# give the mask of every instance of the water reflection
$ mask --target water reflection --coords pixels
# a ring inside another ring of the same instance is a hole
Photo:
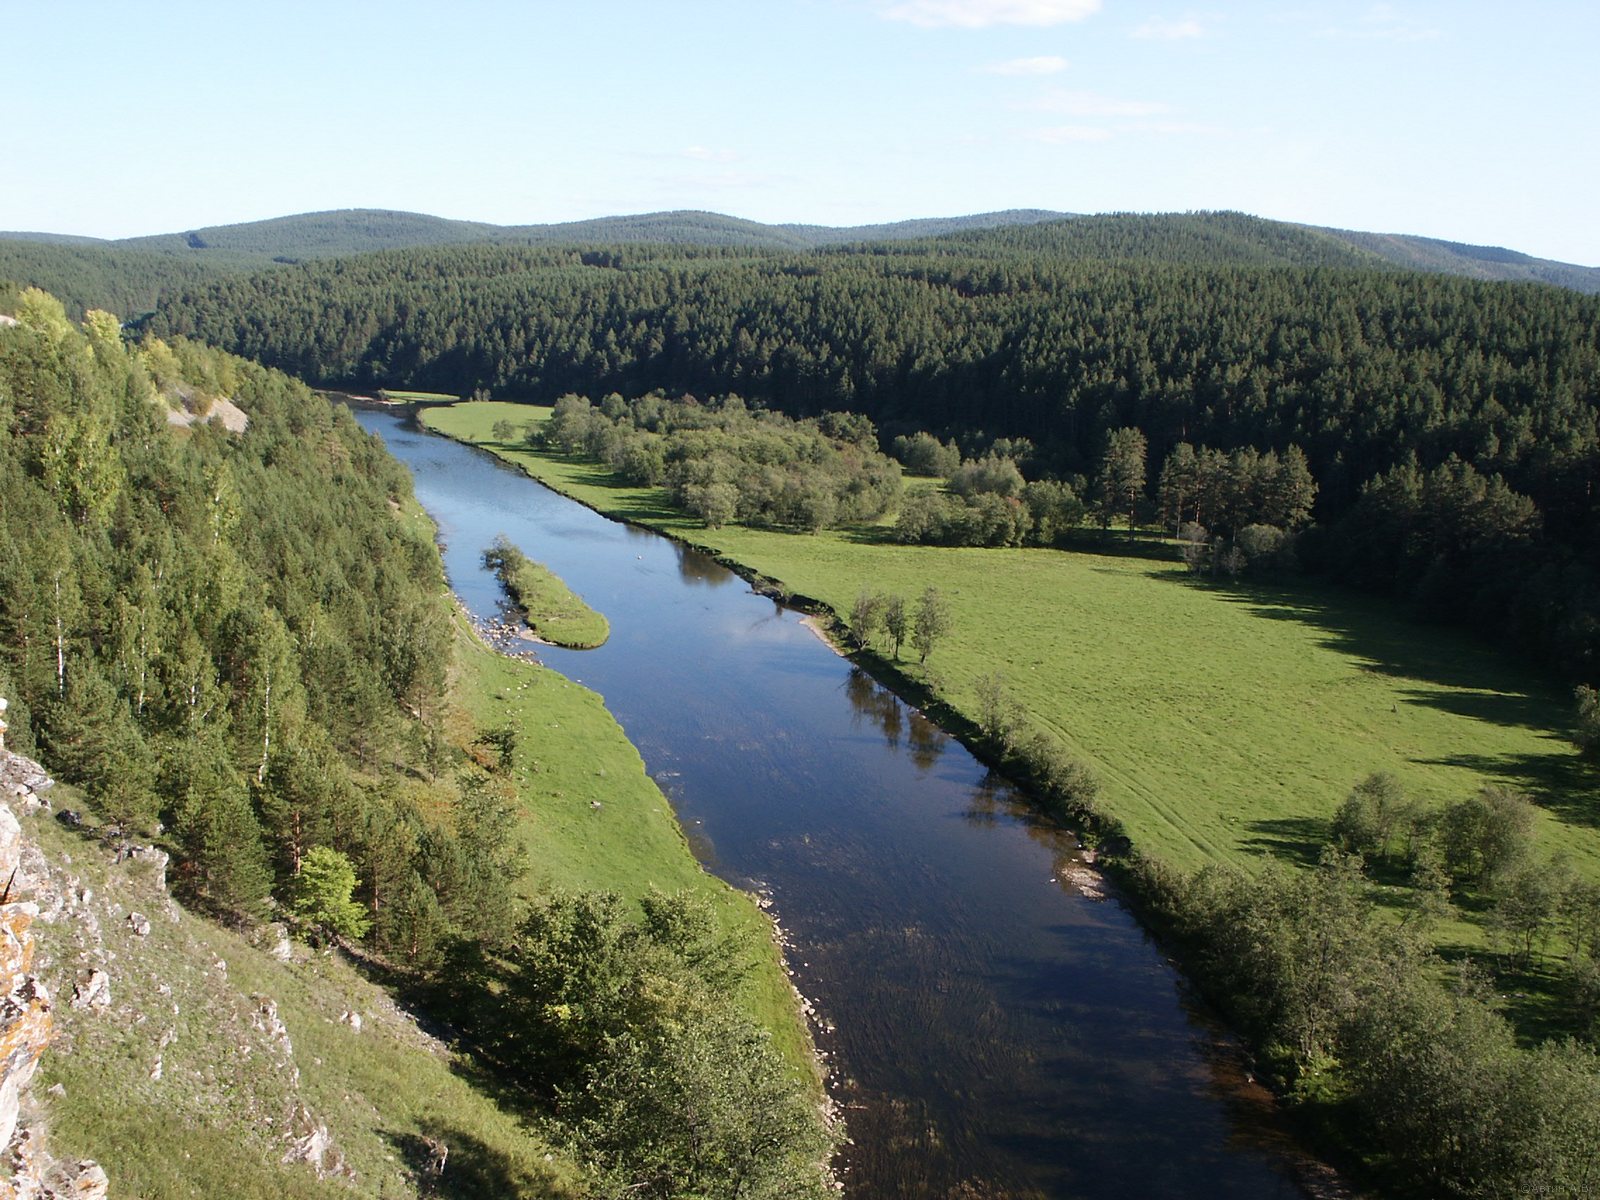
[[[888,749],[899,752],[903,740],[918,771],[927,772],[934,767],[950,742],[950,737],[919,712],[911,708],[858,667],[851,667],[842,687],[851,705],[854,727],[859,728],[864,723],[876,727]]]
[[[706,554],[691,549],[679,543],[671,543],[676,554],[680,578],[687,583],[715,587],[720,587],[739,578],[736,574]],[[660,539],[656,535],[645,532],[644,537]]]

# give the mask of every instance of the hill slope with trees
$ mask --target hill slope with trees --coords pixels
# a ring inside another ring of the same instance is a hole
[[[431,525],[416,511],[407,472],[349,416],[285,375],[184,339],[125,341],[115,316],[92,310],[80,327],[50,295],[23,291],[0,331],[0,673],[11,746],[35,755],[71,787],[90,855],[154,837],[172,854],[172,890],[191,909],[246,928],[276,915],[313,942],[358,945],[370,968],[452,1032],[479,1097],[467,1105],[501,1138],[517,1123],[483,1116],[496,1108],[547,1132],[540,1144],[568,1145],[570,1187],[548,1187],[550,1171],[496,1194],[664,1194],[677,1179],[707,1196],[821,1196],[828,1148],[792,999],[758,909],[699,871],[659,792],[597,697],[528,664],[497,660],[453,623]],[[127,1131],[172,1126],[140,1119],[149,1067],[120,1042],[73,1075],[77,1127],[109,1170],[124,1158],[172,1174],[172,1146]],[[595,761],[625,832],[591,818],[601,805],[562,804],[563,789],[596,788]],[[222,1106],[207,1117],[209,1145],[244,1139]],[[395,1096],[408,1130],[425,1119],[425,1099]],[[717,1106],[700,1121],[684,1116],[685,1096]],[[170,1054],[205,1075],[203,1046]],[[540,762],[528,762],[528,733],[538,716]],[[543,733],[552,715],[576,740]],[[153,997],[154,987],[128,979],[121,989]],[[274,1194],[253,1172],[250,1194]]]

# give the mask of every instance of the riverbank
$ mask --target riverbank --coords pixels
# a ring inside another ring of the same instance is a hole
[[[484,553],[484,564],[493,570],[527,624],[534,639],[549,645],[574,649],[592,649],[603,645],[609,636],[609,625],[605,617],[588,606],[558,575],[543,564],[530,559],[516,546],[501,536]]]
[[[546,889],[609,890],[635,902],[655,888],[667,892],[683,890],[710,902],[721,934],[738,945],[742,965],[736,990],[738,1006],[764,1027],[797,1078],[804,1080],[820,1108],[828,1104],[823,1082],[828,1066],[811,1036],[812,1005],[793,986],[780,928],[759,900],[713,876],[701,866],[668,799],[647,773],[638,751],[597,694],[542,666],[532,651],[515,652],[493,643],[494,631],[479,629],[452,596],[448,596],[454,631],[449,682],[450,704],[473,730],[508,729],[517,748],[512,776],[525,869],[516,889],[524,901]],[[414,502],[399,517],[433,538],[434,524]]]

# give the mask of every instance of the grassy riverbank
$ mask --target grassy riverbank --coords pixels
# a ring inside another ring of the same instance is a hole
[[[518,889],[526,898],[547,887],[612,890],[631,900],[655,888],[666,891],[688,890],[712,903],[722,932],[738,941],[746,970],[739,986],[739,1005],[773,1034],[773,1041],[796,1072],[817,1088],[810,1041],[772,936],[771,922],[752,899],[700,868],[668,801],[647,773],[642,758],[597,694],[536,663],[498,653],[482,641],[457,609],[449,685],[451,700],[472,729],[511,728],[518,748],[512,781],[516,787],[524,870]],[[431,531],[431,523],[420,507],[412,505],[401,517]]]
[[[1582,874],[1600,879],[1595,779],[1564,738],[1570,703],[1566,693],[1474,640],[1407,621],[1381,602],[1310,585],[1216,585],[1193,579],[1178,563],[1108,549],[1100,553],[900,546],[867,529],[802,536],[731,526],[715,530],[672,510],[656,490],[618,485],[599,465],[494,441],[494,422],[508,420],[520,428],[549,410],[500,403],[473,403],[428,411],[424,421],[437,431],[482,445],[602,512],[704,545],[842,613],[864,586],[913,598],[931,581],[948,597],[954,627],[923,668],[908,659],[899,668],[964,714],[976,713],[976,680],[996,670],[1030,718],[1095,768],[1105,785],[1104,804],[1145,851],[1185,870],[1211,862],[1252,863],[1267,853],[1298,864],[1314,861],[1335,807],[1355,783],[1373,771],[1391,771],[1417,800],[1434,806],[1469,795],[1485,783],[1501,782],[1529,792],[1541,803],[1537,833],[1540,852],[1562,851]],[[1442,940],[1472,947],[1483,941],[1477,921],[1451,924]]]

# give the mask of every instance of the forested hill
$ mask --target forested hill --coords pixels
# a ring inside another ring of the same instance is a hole
[[[1453,455],[1552,495],[1551,517],[1569,525],[1588,515],[1587,483],[1571,465],[1594,453],[1600,301],[1553,288],[1486,284],[1411,273],[1254,264],[1342,253],[1318,235],[1251,243],[1233,218],[1189,219],[1140,240],[1142,224],[1106,219],[1072,224],[1083,259],[1031,252],[1014,239],[1042,237],[1051,226],[858,252],[787,254],[625,247],[608,250],[466,247],[400,252],[219,280],[172,297],[151,321],[156,333],[184,332],[316,380],[360,386],[406,385],[463,394],[480,387],[528,399],[665,389],[705,394],[736,392],[801,416],[835,408],[863,412],[888,429],[1030,437],[1042,450],[1038,466],[1069,473],[1087,470],[1109,429],[1136,424],[1149,436],[1153,468],[1174,443],[1304,449],[1320,482],[1325,513],[1348,505],[1365,479],[1415,455],[1425,468]],[[1174,265],[1172,260],[1210,262],[1239,247],[1240,265]],[[1098,261],[1105,245],[1120,245],[1121,262]]]
[[[1538,259],[1503,248],[1466,245],[1422,237],[1328,229],[1226,214],[1126,214],[1092,218],[1034,208],[843,227],[806,224],[768,224],[704,211],[676,211],[606,217],[562,223],[507,226],[386,210],[354,209],[314,213],[112,241],[47,233],[0,232],[0,278],[53,290],[74,307],[113,304],[111,295],[70,294],[65,281],[49,274],[51,260],[39,248],[146,254],[193,265],[224,270],[396,249],[463,244],[557,245],[654,243],[797,251],[821,247],[975,235],[980,243],[986,230],[1023,235],[1001,239],[1040,251],[1076,253],[1079,243],[1096,253],[1108,252],[1097,232],[1075,231],[1072,226],[1116,221],[1121,229],[1148,229],[1140,238],[1204,221],[1231,226],[1245,241],[1285,251],[1298,242],[1290,260],[1305,264],[1311,245],[1328,264],[1365,262],[1486,279],[1548,282],[1587,292],[1600,291],[1600,269]],[[1245,247],[1224,240],[1215,248],[1234,262]],[[1033,238],[1025,233],[1034,226],[1048,226]],[[34,254],[17,257],[22,246],[34,247]]]

